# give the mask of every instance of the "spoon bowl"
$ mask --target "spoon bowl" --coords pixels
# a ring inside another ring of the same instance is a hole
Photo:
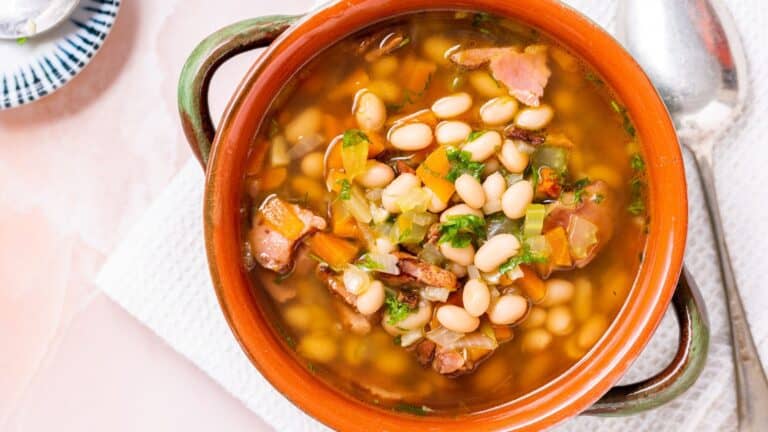
[[[31,37],[51,29],[71,15],[80,0],[5,0],[0,3],[0,39],[15,39]]]

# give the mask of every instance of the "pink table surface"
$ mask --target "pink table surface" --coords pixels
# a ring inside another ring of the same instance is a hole
[[[175,97],[177,77],[186,56],[197,42],[217,28],[243,18],[276,13],[297,13],[308,8],[312,0],[283,0],[279,2],[222,0],[125,0],[110,38],[89,66],[65,88],[47,98],[27,106],[0,113],[0,431],[165,430],[206,431],[212,430],[249,431],[269,430],[265,423],[95,288],[92,281],[107,256],[190,155],[179,126]],[[220,113],[233,88],[254,55],[244,55],[227,64],[212,85],[213,113]]]

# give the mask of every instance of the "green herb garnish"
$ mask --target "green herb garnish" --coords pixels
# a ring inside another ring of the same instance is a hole
[[[466,140],[467,143],[471,142],[475,140],[487,132],[483,130],[479,130],[481,131],[472,131],[468,136]]]
[[[23,45],[27,43],[28,39],[27,37],[19,37],[21,38],[17,38],[16,41],[18,45]]]
[[[363,256],[358,259],[357,264],[358,267],[369,270],[379,270],[384,269],[384,265],[376,261],[368,254],[364,254]]]
[[[631,201],[628,207],[629,212],[634,215],[639,215],[645,212],[644,194],[645,182],[643,179],[645,174],[645,163],[640,154],[634,153],[630,158],[630,166],[634,172],[634,176],[630,182]]]
[[[351,197],[351,184],[348,179],[342,179],[337,181],[337,182],[340,186],[339,198],[345,201],[350,199]]]
[[[428,414],[431,410],[424,406],[417,406],[405,403],[399,403],[393,407],[394,411],[407,413],[419,416],[424,416]]]
[[[601,85],[605,83],[595,74],[591,72],[586,72],[585,77],[587,80],[599,85]]]
[[[627,112],[626,108],[619,105],[617,101],[611,99],[611,106],[614,111],[622,116],[623,122],[623,126],[628,135],[635,138],[636,131],[634,126]]]
[[[574,197],[574,201],[580,203],[582,202],[582,197],[585,191],[586,186],[590,184],[589,178],[582,178],[574,183],[573,185]]]
[[[445,178],[453,183],[454,181],[463,174],[469,174],[476,178],[479,181],[485,167],[483,163],[470,160],[472,159],[472,153],[451,147],[447,148],[447,158],[451,164],[451,168]]]
[[[402,338],[402,336],[401,335],[397,335],[393,340],[394,345],[399,346],[401,346]]]
[[[360,130],[356,129],[349,129],[344,132],[342,140],[342,147],[345,148],[353,146],[360,144],[364,142],[370,142],[366,134]]]
[[[385,299],[385,306],[389,317],[387,323],[390,325],[395,325],[406,318],[412,311],[409,305],[399,301],[394,293],[388,292]]]
[[[526,243],[523,243],[522,247],[518,255],[512,257],[500,266],[499,271],[502,275],[513,270],[521,264],[543,263],[547,261],[547,257],[535,254],[530,250],[530,246]]]
[[[645,165],[644,160],[643,160],[641,155],[637,153],[634,153],[630,158],[630,164],[633,170],[637,172],[638,171],[644,171],[645,167]]]
[[[485,220],[481,217],[474,215],[456,215],[449,216],[446,222],[441,223],[439,228],[440,236],[438,243],[450,243],[452,247],[461,248],[469,246],[476,238],[486,238],[486,227]]]

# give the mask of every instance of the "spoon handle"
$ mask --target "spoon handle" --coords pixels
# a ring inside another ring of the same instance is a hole
[[[696,152],[696,160],[704,191],[705,198],[715,235],[721,268],[721,273],[726,295],[735,368],[738,410],[739,432],[752,432],[765,431],[768,426],[768,379],[762,367],[759,355],[749,328],[747,317],[738,290],[723,230],[717,199],[713,173],[711,152]]]

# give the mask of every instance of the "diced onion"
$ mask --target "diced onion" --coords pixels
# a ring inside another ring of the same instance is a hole
[[[368,288],[371,282],[369,275],[361,269],[353,265],[348,265],[344,270],[342,279],[346,290],[352,294],[359,295],[365,292]]]
[[[411,211],[423,212],[427,209],[432,197],[427,191],[420,187],[410,189],[396,199],[396,204],[403,213]]]
[[[391,254],[374,252],[368,252],[360,259],[369,259],[378,265],[375,269],[371,269],[369,270],[388,274],[397,275],[401,274],[398,265],[398,258]]]
[[[469,334],[458,340],[446,346],[447,348],[452,349],[476,348],[479,349],[493,350],[498,347],[498,343],[496,341],[481,333],[476,332],[476,333]]]
[[[360,188],[356,185],[352,185],[350,192],[350,199],[342,201],[345,207],[357,221],[367,224],[372,220],[372,217],[368,201],[365,198]]]
[[[569,234],[569,242],[572,256],[576,259],[583,259],[588,256],[592,248],[597,242],[597,238],[596,234],[598,229],[597,226],[588,220],[577,215],[573,215],[570,221],[568,232]]]
[[[540,235],[537,235],[526,238],[525,243],[527,244],[532,255],[539,257],[549,257],[551,254],[551,249],[549,244],[545,236]]]
[[[370,212],[372,216],[372,219],[375,224],[381,224],[389,218],[390,214],[387,210],[374,204],[370,204]]]
[[[449,289],[441,287],[434,287],[428,286],[421,289],[421,297],[427,300],[435,302],[446,302],[451,292]]]
[[[407,347],[413,344],[423,338],[424,336],[423,330],[419,328],[408,332],[409,333],[402,334],[400,338],[400,347]]]
[[[288,156],[293,160],[298,159],[313,151],[322,145],[325,141],[324,136],[318,133],[300,137],[298,141],[288,152]]]
[[[464,336],[464,334],[452,331],[444,327],[440,326],[426,334],[426,338],[432,341],[440,346],[449,346],[453,344]]]

